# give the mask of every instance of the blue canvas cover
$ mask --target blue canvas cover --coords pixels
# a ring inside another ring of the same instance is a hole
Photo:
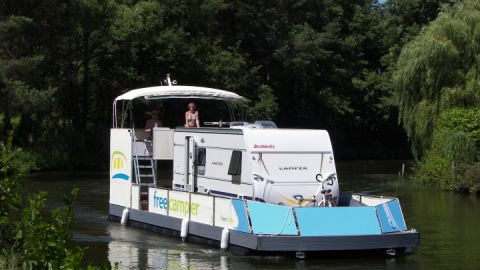
[[[238,225],[233,229],[238,231],[250,233],[250,228],[246,211],[245,206],[245,201],[237,199],[232,199],[231,203],[232,203],[234,209],[238,219]]]
[[[386,203],[376,206],[377,213],[378,217],[381,227],[382,232],[384,233],[397,232],[407,230],[407,228],[404,220],[399,201],[398,199],[394,199]]]
[[[282,206],[252,201],[247,201],[248,210],[251,220],[253,232],[255,234],[282,235],[298,235],[298,234],[295,222],[295,218],[291,207]]]
[[[301,236],[334,236],[357,235],[372,235],[381,233],[375,209],[374,207],[322,207],[318,208],[295,208],[295,211]]]

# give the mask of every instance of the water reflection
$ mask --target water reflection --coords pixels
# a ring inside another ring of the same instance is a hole
[[[242,256],[234,255],[230,252],[211,247],[182,242],[178,239],[170,237],[165,237],[145,231],[129,227],[124,227],[117,224],[109,224],[108,230],[111,240],[108,244],[108,259],[113,266],[117,263],[119,269],[218,269],[222,270],[233,269],[301,269],[319,268],[340,270],[347,269],[419,269],[416,261],[406,261],[403,257],[396,258],[353,253],[346,255],[319,253],[307,253],[307,260],[297,260],[290,254],[281,254],[261,256],[255,255]]]
[[[125,227],[115,224],[111,224],[108,228],[108,232],[112,240],[108,244],[108,259],[113,267],[117,262],[119,269],[229,269],[227,257],[222,255],[222,251],[198,245],[182,242],[178,239],[162,236],[145,231],[129,227]]]

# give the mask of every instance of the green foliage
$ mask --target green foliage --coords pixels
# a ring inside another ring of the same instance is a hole
[[[111,103],[114,97],[127,89],[160,84],[165,74],[170,73],[180,84],[216,87],[234,91],[254,101],[253,117],[272,118],[282,127],[296,126],[328,129],[337,140],[338,149],[351,156],[351,146],[363,142],[361,147],[371,150],[371,144],[381,143],[376,151],[391,150],[394,141],[398,152],[406,138],[396,124],[397,112],[391,81],[392,66],[402,46],[420,31],[421,27],[436,17],[440,6],[445,0],[415,0],[387,1],[383,4],[367,0],[339,1],[265,1],[256,2],[211,0],[201,1],[116,1],[112,0],[46,1],[39,7],[36,0],[0,2],[0,113],[2,137],[15,130],[13,144],[35,154],[38,168],[68,168],[95,164],[100,167],[107,161],[103,158],[108,152],[108,129],[111,123]],[[19,118],[19,124],[15,129],[11,124],[13,118]],[[473,69],[468,76],[473,79],[477,73]],[[468,84],[473,91],[478,85]],[[373,153],[362,149],[359,153]]]
[[[71,224],[73,216],[73,205],[78,189],[74,188],[70,196],[63,198],[64,207],[55,209],[49,214],[44,214],[46,203],[46,193],[42,192],[30,194],[24,203],[20,190],[18,180],[13,180],[10,178],[5,178],[0,181],[1,192],[0,201],[0,226],[2,233],[0,240],[3,254],[10,265],[16,264],[28,269],[78,269],[82,267],[83,250],[81,249],[75,252],[68,248],[71,238]]]
[[[273,90],[267,85],[261,85],[259,89],[258,100],[249,109],[247,113],[252,119],[261,120],[272,120],[278,111],[278,106],[275,95],[273,94]]]
[[[27,203],[22,212],[22,217],[16,225],[17,230],[15,240],[23,244],[18,248],[27,259],[26,263],[32,268],[51,264],[54,268],[58,268],[62,259],[67,255],[64,248],[67,244],[71,237],[70,228],[72,209],[71,203],[68,202],[65,209],[55,209],[51,215],[51,219],[46,217],[41,214],[41,210],[46,206],[46,192],[41,192],[29,195]],[[74,199],[76,196],[77,190],[75,189],[71,192]]]
[[[6,157],[13,157],[19,152],[15,149],[3,148],[4,152],[0,152],[0,170],[3,174],[0,179],[0,269],[83,269],[83,249],[77,248],[70,248],[72,234],[71,230],[73,219],[73,204],[79,190],[74,187],[70,195],[62,198],[63,206],[46,213],[46,192],[31,193],[26,199],[22,194],[20,182],[17,177],[15,170],[11,171],[10,160],[5,160]],[[7,177],[6,172],[12,172],[11,177]],[[87,269],[98,269],[93,265]]]
[[[417,161],[416,162],[413,167],[414,174],[412,177],[413,180],[423,184],[429,184],[436,185],[442,188],[446,188],[451,180],[452,176],[451,169],[451,163],[448,159],[444,158],[442,154],[434,149],[432,149],[427,151],[422,159]]]
[[[452,107],[466,107],[477,106],[479,99],[478,83],[479,65],[478,49],[480,45],[478,41],[480,18],[480,5],[478,1],[467,0],[456,3],[452,8],[446,8],[436,19],[423,29],[416,38],[404,46],[398,60],[393,76],[393,84],[399,99],[400,119],[411,141],[414,154],[419,156],[431,145],[435,123],[440,113]]]
[[[13,244],[15,233],[15,228],[13,225],[14,219],[18,214],[22,206],[22,198],[19,192],[20,183],[17,181],[10,178],[2,178],[0,181],[0,231],[1,235],[0,240],[0,244],[5,247]]]
[[[416,165],[414,178],[422,182],[430,182],[449,190],[478,192],[478,179],[475,175],[478,171],[478,167],[480,128],[480,112],[478,105],[480,100],[479,73],[479,42],[480,4],[476,1],[466,0],[455,3],[450,7],[445,5],[440,15],[420,32],[418,36],[403,48],[394,71],[394,85],[400,101],[400,119],[412,143],[413,152],[419,156],[426,154]]]
[[[474,140],[468,135],[464,131],[444,129],[436,133],[434,136],[432,147],[437,149],[441,152],[442,156],[451,162],[465,162],[470,163],[474,161],[477,153]]]
[[[17,254],[16,254],[10,250],[6,250],[2,249],[0,254],[0,269],[9,270],[27,269],[25,266],[21,267],[20,259]]]
[[[0,174],[4,177],[11,175],[21,175],[31,171],[32,169],[36,167],[36,159],[33,154],[23,151],[23,148],[13,146],[12,141],[12,136],[10,135],[6,142],[0,141]]]
[[[71,129],[67,129],[50,133],[50,131],[36,141],[42,146],[36,148],[36,152],[43,158],[37,161],[40,168],[61,168],[65,169],[72,168],[75,166],[82,167],[90,159],[85,153],[86,135]]]
[[[252,67],[247,58],[241,55],[236,47],[224,49],[218,44],[214,44],[209,48],[208,53],[209,57],[205,61],[205,70],[207,74],[211,74],[209,80],[212,85],[216,85],[240,93],[244,91],[242,88],[244,88],[256,80],[256,77],[259,67]]]
[[[445,154],[437,149],[429,149],[421,160],[417,161],[416,162],[413,168],[414,173],[411,178],[414,181],[421,183],[439,187],[440,189],[459,192],[469,192],[473,194],[480,192],[480,163],[476,162],[472,163],[456,163],[443,156]]]
[[[449,189],[460,192],[469,192],[473,194],[480,192],[480,163],[476,163],[472,164],[460,164],[454,168],[454,178],[449,187]]]
[[[257,103],[252,113],[255,117],[272,118],[282,127],[297,126],[317,128],[329,128],[342,146],[349,142],[364,140],[358,137],[388,138],[392,141],[404,140],[403,135],[391,120],[397,117],[388,80],[381,74],[387,67],[380,59],[396,41],[398,25],[386,27],[388,16],[406,16],[411,12],[421,17],[417,20],[413,16],[403,24],[424,23],[436,15],[437,1],[411,1],[419,4],[380,5],[368,0],[311,2],[265,1],[255,2],[210,0],[206,1],[109,1],[88,0],[44,3],[38,9],[36,1],[28,1],[0,3],[0,92],[5,99],[0,99],[0,114],[3,118],[4,137],[11,129],[10,118],[19,117],[20,121],[13,144],[40,155],[38,166],[44,168],[77,166],[84,159],[90,160],[93,165],[106,162],[96,149],[108,154],[107,138],[99,138],[100,134],[107,134],[111,116],[110,111],[112,99],[126,89],[158,85],[167,72],[181,84],[212,86],[234,91]],[[394,131],[395,136],[384,136]],[[267,86],[272,90],[261,90]]]
[[[457,130],[465,132],[469,136],[476,142],[480,142],[480,108],[471,108],[467,109],[463,108],[453,108],[444,112],[440,115],[436,124],[438,130],[444,129],[453,130]]]
[[[434,132],[432,144],[430,148],[422,159],[418,161],[414,169],[415,174],[413,178],[423,183],[434,183],[443,189],[458,191],[462,192],[467,191],[474,193],[478,191],[480,180],[478,176],[480,165],[478,161],[480,150],[479,139],[480,129],[480,125],[478,121],[480,118],[480,110],[476,108],[465,109],[463,108],[454,108],[443,112],[439,115]]]
[[[436,131],[434,137],[432,146],[443,152],[443,156],[452,162],[459,162],[472,163],[478,156],[480,149],[480,109],[476,108],[471,108],[467,109],[463,108],[453,108],[442,112],[436,122]]]

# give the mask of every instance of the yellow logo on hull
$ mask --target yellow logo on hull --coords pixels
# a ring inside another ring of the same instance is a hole
[[[128,171],[126,171],[127,159],[124,153],[119,151],[114,151],[112,154],[111,160],[112,174],[112,180],[115,179],[127,180],[128,182],[129,178]]]

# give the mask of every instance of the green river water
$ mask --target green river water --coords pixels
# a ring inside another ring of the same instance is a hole
[[[49,207],[59,206],[59,197],[63,194],[68,193],[74,184],[80,189],[75,209],[74,241],[81,246],[87,247],[86,259],[96,264],[119,262],[119,269],[480,269],[480,197],[450,193],[417,186],[399,178],[398,173],[401,167],[402,161],[363,161],[361,162],[341,162],[337,164],[341,192],[357,192],[398,197],[400,201],[408,227],[417,229],[421,234],[421,244],[413,249],[413,253],[398,257],[392,257],[375,254],[308,254],[304,260],[299,260],[289,254],[278,254],[262,256],[233,254],[228,251],[223,251],[216,247],[182,242],[182,240],[139,229],[121,226],[116,222],[108,221],[108,173],[45,173],[33,174],[25,179],[27,191],[45,190],[49,192]]]

